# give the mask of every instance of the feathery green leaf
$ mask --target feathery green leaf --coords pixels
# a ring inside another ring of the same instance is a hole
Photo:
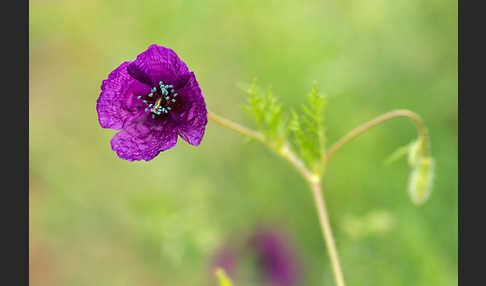
[[[277,147],[281,145],[286,140],[285,127],[286,121],[283,115],[283,110],[281,105],[273,94],[271,88],[268,88],[266,93],[256,86],[256,80],[254,80],[246,92],[249,93],[248,104],[245,109],[249,115],[255,122],[259,130],[264,136],[267,141]]]
[[[306,96],[306,104],[301,105],[301,114],[299,115],[296,111],[292,111],[292,120],[288,127],[293,136],[293,143],[297,146],[300,155],[306,164],[314,171],[320,171],[322,159],[325,151],[325,139],[323,119],[326,102],[325,97],[319,94],[316,83],[314,83],[311,93]]]

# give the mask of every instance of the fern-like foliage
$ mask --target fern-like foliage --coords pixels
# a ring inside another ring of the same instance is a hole
[[[319,172],[323,166],[321,166],[322,159],[325,154],[325,144],[324,117],[324,112],[326,105],[326,98],[319,94],[316,83],[314,83],[311,93],[306,96],[307,103],[302,105],[300,114],[294,110],[291,111],[291,120],[288,126],[289,130],[293,136],[293,144],[298,148],[300,156],[312,171]]]
[[[249,95],[248,104],[245,109],[253,120],[255,121],[259,130],[264,136],[266,141],[271,145],[277,148],[281,146],[286,139],[286,130],[285,126],[287,121],[282,114],[282,106],[274,96],[271,88],[268,88],[266,92],[257,87],[255,79],[247,91]]]
[[[249,115],[255,122],[259,130],[264,136],[269,145],[278,150],[285,144],[286,147],[290,146],[297,149],[299,156],[310,170],[317,173],[323,170],[321,164],[325,150],[324,146],[325,142],[324,125],[324,121],[323,117],[326,104],[325,97],[319,94],[316,83],[313,84],[312,91],[306,97],[306,103],[302,105],[300,109],[291,111],[290,118],[284,113],[281,105],[273,94],[270,88],[265,92],[256,85],[255,79],[246,91],[249,95],[248,104],[245,109]]]

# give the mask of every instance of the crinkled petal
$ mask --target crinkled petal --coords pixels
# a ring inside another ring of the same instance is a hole
[[[132,62],[127,66],[127,70],[130,76],[131,76],[135,79],[152,87],[154,85],[151,79],[144,71],[140,69],[136,63]]]
[[[117,130],[129,125],[143,115],[144,105],[140,100],[137,100],[137,96],[146,94],[150,92],[150,87],[136,80],[129,75],[127,71],[128,62],[124,62],[109,74],[108,78],[102,82],[100,94],[97,101],[97,108],[99,124],[104,128],[108,128]]]
[[[145,117],[130,125],[120,131],[112,138],[111,143],[112,148],[120,158],[131,161],[138,160],[143,160],[147,161],[151,160],[161,152],[171,148],[176,145],[177,139],[177,131],[168,124],[154,124],[157,122]]]
[[[182,105],[178,109],[179,113],[177,114],[178,118],[177,119],[178,133],[185,141],[194,146],[198,146],[202,140],[207,122],[207,111],[205,101],[194,74],[191,72],[184,87],[177,91],[180,96]]]
[[[155,44],[151,44],[148,49],[137,56],[136,60],[131,63],[137,66],[140,71],[141,71],[151,79],[153,87],[154,86],[158,85],[159,81],[163,81],[166,85],[168,83],[173,84],[176,79],[181,75],[188,73],[189,71],[186,65],[177,55],[173,50]]]
[[[188,82],[193,75],[193,73],[186,73],[188,74],[184,74],[178,77],[173,84],[174,84],[174,89],[177,90],[184,88],[184,87]]]

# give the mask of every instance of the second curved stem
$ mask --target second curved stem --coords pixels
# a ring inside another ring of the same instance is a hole
[[[416,125],[419,130],[419,136],[423,141],[425,145],[424,151],[424,155],[429,155],[428,144],[428,137],[426,128],[421,118],[416,114],[408,110],[395,110],[384,114],[372,120],[367,122],[362,125],[351,131],[343,137],[329,149],[329,151],[324,158],[323,162],[324,166],[334,154],[343,146],[347,143],[360,135],[370,129],[384,122],[394,118],[401,117],[405,117],[411,119]]]

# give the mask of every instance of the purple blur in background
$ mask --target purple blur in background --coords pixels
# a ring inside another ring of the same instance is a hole
[[[302,279],[301,267],[293,246],[289,239],[289,236],[281,229],[273,226],[269,227],[263,226],[252,231],[248,234],[246,239],[228,241],[220,248],[215,253],[212,260],[212,269],[221,268],[234,280],[236,284],[241,276],[237,277],[238,271],[238,265],[243,264],[242,260],[252,257],[257,258],[257,264],[254,265],[255,272],[260,276],[256,278],[265,283],[274,286],[295,286],[300,284]],[[245,277],[251,281],[252,277]]]
[[[281,230],[274,228],[261,228],[255,233],[251,239],[251,244],[257,254],[261,266],[263,270],[262,273],[274,286],[294,286],[299,284],[301,276],[300,269],[296,256],[286,235]]]

